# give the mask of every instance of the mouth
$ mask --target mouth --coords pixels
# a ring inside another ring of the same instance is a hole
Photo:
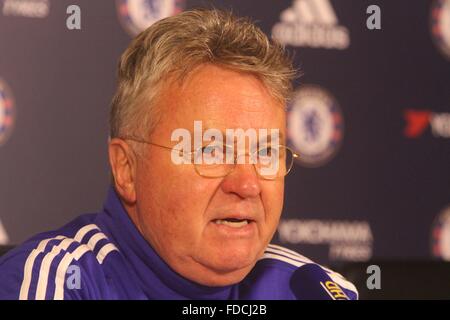
[[[232,228],[240,228],[244,227],[253,222],[255,221],[250,219],[230,218],[226,218],[222,219],[216,219],[212,221],[216,224],[228,226]]]

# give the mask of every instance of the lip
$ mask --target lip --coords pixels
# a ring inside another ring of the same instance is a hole
[[[214,220],[210,221],[210,223],[215,230],[220,234],[226,237],[243,238],[249,238],[253,236],[255,234],[256,230],[256,223],[254,220],[248,219],[248,224],[245,225],[237,228],[222,224],[217,224]],[[232,216],[228,216],[229,219]]]
[[[254,222],[256,221],[255,217],[253,215],[242,213],[231,213],[229,214],[223,214],[219,215],[211,220],[211,221],[220,220],[231,219],[246,220]]]

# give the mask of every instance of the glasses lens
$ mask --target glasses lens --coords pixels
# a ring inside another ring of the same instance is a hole
[[[284,146],[280,145],[274,146],[269,146],[262,148],[258,150],[258,160],[256,166],[258,172],[262,178],[270,180],[283,177],[288,174],[292,166],[293,160],[293,155],[292,151]]]
[[[291,169],[293,164],[293,160],[296,155],[287,147],[280,145],[274,146],[266,146],[261,148],[252,156],[252,160],[258,173],[263,179],[272,180],[283,177],[288,174]],[[232,147],[226,145],[222,146],[213,146],[209,145],[201,148],[195,153],[194,158],[198,160],[195,163],[195,169],[199,175],[212,178],[223,177],[229,174],[235,167],[234,151]]]
[[[195,168],[198,174],[205,177],[223,177],[229,174],[233,170],[234,166],[234,153],[233,148],[224,144],[216,143],[218,144],[210,144],[201,148],[196,151],[194,156],[195,164]]]

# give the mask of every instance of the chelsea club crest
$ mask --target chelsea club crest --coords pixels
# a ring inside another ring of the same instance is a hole
[[[0,78],[0,146],[4,144],[10,135],[12,131],[14,125],[15,119],[15,111],[14,100],[11,91],[5,82]]]
[[[296,159],[297,163],[306,167],[318,167],[323,165],[332,159],[336,153],[343,139],[344,126],[342,113],[335,98],[326,90],[316,85],[304,85],[297,90],[288,108],[288,137],[291,147],[299,153],[300,157]]]
[[[184,9],[185,4],[185,0],[116,0],[119,19],[126,30],[133,37],[149,27],[158,20],[174,15],[180,12]]]

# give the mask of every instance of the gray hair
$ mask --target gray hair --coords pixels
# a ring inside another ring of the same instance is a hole
[[[291,59],[280,44],[270,39],[253,23],[247,18],[237,17],[230,12],[213,9],[196,9],[183,12],[177,15],[160,20],[138,35],[122,55],[118,67],[118,83],[117,90],[112,102],[110,117],[110,137],[146,135],[152,132],[158,121],[158,113],[152,104],[163,82],[173,75],[181,81],[188,73],[201,64],[210,63],[223,66],[234,70],[251,73],[260,79],[274,98],[284,104],[292,93],[292,80],[296,74]]]

